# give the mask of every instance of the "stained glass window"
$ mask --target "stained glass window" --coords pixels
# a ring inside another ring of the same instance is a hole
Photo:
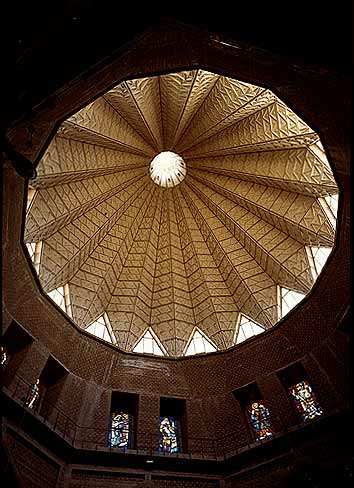
[[[289,387],[289,392],[297,410],[301,416],[304,421],[307,421],[313,419],[318,416],[321,416],[323,412],[319,404],[316,399],[315,395],[310,385],[307,380],[304,380]]]
[[[159,430],[159,451],[162,452],[174,453],[179,452],[178,431],[178,422],[176,418],[168,416],[169,417],[160,417]]]
[[[131,417],[128,413],[120,412],[113,412],[111,415],[110,425],[110,429],[108,441],[109,447],[125,449],[130,447],[131,437]]]
[[[5,367],[9,361],[10,357],[8,353],[7,347],[2,345],[1,348],[1,365],[4,369]]]
[[[263,440],[272,437],[273,433],[272,431],[270,413],[268,408],[263,400],[259,400],[261,401],[250,403],[246,408],[247,415],[256,437],[256,441]]]
[[[195,328],[194,333],[192,333],[190,340],[186,348],[185,353],[186,356],[191,355],[213,352],[217,350],[216,346],[207,338],[205,334],[204,334],[197,328]]]
[[[238,329],[237,333],[236,344],[238,344],[252,336],[256,335],[260,333],[264,332],[264,328],[247,317],[243,315],[241,315],[239,328]]]
[[[38,405],[38,402],[40,398],[40,396],[43,390],[43,388],[41,384],[39,379],[37,379],[35,383],[31,386],[30,390],[27,396],[26,402],[26,406],[31,409],[35,409],[33,408]]]

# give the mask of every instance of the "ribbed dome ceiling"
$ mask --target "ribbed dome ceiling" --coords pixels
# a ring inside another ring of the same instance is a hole
[[[39,278],[46,293],[68,283],[70,292],[72,320],[84,329],[104,313],[110,322],[119,347],[130,352],[146,329],[150,326],[170,356],[182,356],[192,332],[197,327],[209,337],[220,350],[233,346],[241,313],[268,329],[279,321],[279,286],[307,294],[314,283],[306,246],[333,247],[335,227],[328,217],[320,199],[339,192],[317,134],[269,90],[205,71],[195,70],[122,82],[103,96],[63,122],[37,168],[38,177],[31,183],[36,192],[27,213],[24,239],[26,243],[43,242]],[[186,177],[174,187],[164,188],[154,183],[150,176],[150,163],[161,151],[172,151],[182,157],[186,167]]]

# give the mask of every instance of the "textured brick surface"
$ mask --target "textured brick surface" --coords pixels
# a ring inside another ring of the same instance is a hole
[[[7,433],[4,440],[4,443],[8,451],[10,458],[14,464],[19,478],[21,481],[23,487],[34,488],[44,487],[55,488],[59,472],[60,467],[39,451],[35,450],[30,446],[23,443],[23,441],[9,433]]]
[[[123,475],[119,474],[95,473],[82,473],[73,471],[70,482],[70,488],[87,488],[91,487],[114,488],[139,488],[144,486],[144,479],[136,477],[127,477]]]

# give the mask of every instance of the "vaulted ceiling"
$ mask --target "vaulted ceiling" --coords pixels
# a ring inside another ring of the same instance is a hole
[[[192,331],[198,326],[221,350],[233,346],[240,312],[268,329],[279,321],[279,285],[307,295],[314,283],[305,246],[330,247],[334,245],[335,229],[321,203],[322,198],[338,193],[338,189],[317,134],[268,89],[249,84],[201,70],[193,70],[123,82],[62,123],[37,168],[37,178],[31,183],[36,192],[27,213],[24,238],[26,243],[43,241],[39,278],[46,293],[67,283],[70,290],[72,320],[84,329],[106,311],[119,347],[129,351],[150,325],[170,356],[182,356]],[[152,181],[149,171],[151,160],[162,151],[173,151],[184,159],[187,170],[185,179],[174,188],[163,188]]]

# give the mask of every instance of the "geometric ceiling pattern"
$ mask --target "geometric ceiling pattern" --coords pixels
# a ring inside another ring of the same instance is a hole
[[[124,81],[62,123],[37,168],[37,178],[32,181],[31,203],[27,211],[24,239],[26,243],[42,242],[39,278],[45,293],[66,285],[70,291],[72,321],[84,329],[106,313],[118,347],[131,352],[149,326],[169,355],[182,356],[196,327],[220,350],[234,346],[241,313],[267,330],[279,321],[279,286],[306,295],[315,283],[307,252],[308,246],[330,248],[334,246],[335,228],[320,200],[339,192],[318,135],[268,89],[197,69],[170,74]],[[171,188],[164,188],[154,183],[150,176],[150,163],[161,151],[172,151],[182,157],[186,167],[186,176],[182,182]]]

